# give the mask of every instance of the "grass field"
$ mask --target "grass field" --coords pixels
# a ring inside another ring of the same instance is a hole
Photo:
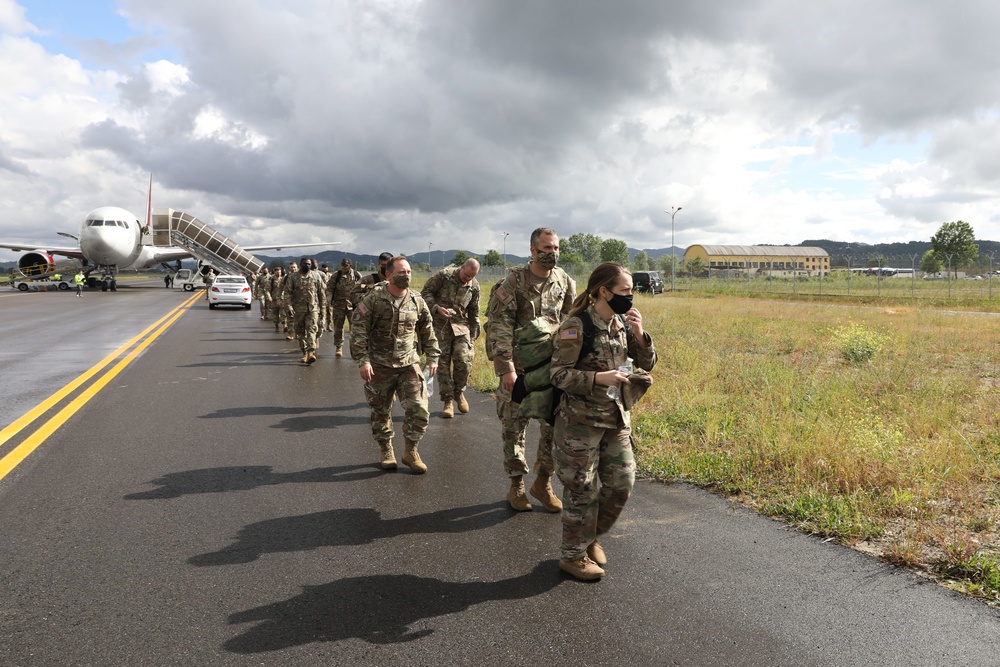
[[[819,302],[802,293],[797,301],[712,293],[706,290],[654,296],[640,295],[635,299],[660,353],[653,386],[632,415],[641,474],[661,480],[690,482],[726,495],[766,515],[779,518],[813,534],[830,537],[896,564],[918,570],[989,602],[1000,602],[1000,540],[997,529],[1000,512],[1000,360],[1000,319],[978,283],[977,295],[962,298],[973,312],[933,309],[930,299],[886,299],[884,303]],[[473,376],[474,388],[489,392],[498,384],[479,338]],[[871,301],[867,291],[857,299]]]

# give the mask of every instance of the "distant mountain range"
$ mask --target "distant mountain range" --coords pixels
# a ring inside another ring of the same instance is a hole
[[[858,242],[844,242],[821,239],[803,241],[796,246],[821,247],[831,256],[831,266],[847,266],[849,259],[852,267],[878,263],[876,257],[880,255],[884,258],[883,266],[906,267],[919,264],[921,257],[933,247],[930,241],[912,241],[904,243],[867,244]],[[339,250],[332,250],[317,253],[309,253],[319,264],[328,263],[333,270],[346,255],[360,271],[376,265],[377,255],[352,253]],[[426,264],[429,256],[431,267],[441,267],[451,263],[459,249],[424,251],[406,254],[412,262]],[[1000,261],[1000,242],[979,240],[978,243],[981,257],[987,257],[992,253]],[[290,261],[299,259],[307,253],[278,256],[257,254],[266,264],[278,258],[287,265]],[[656,260],[671,253],[671,247],[664,248],[644,249],[649,259]],[[515,265],[527,263],[528,257],[508,253],[506,257],[507,263]],[[0,263],[0,270],[7,273],[16,266],[16,260]],[[674,246],[674,255],[682,257],[685,249]],[[486,253],[474,253],[470,251],[462,251],[482,259]],[[628,248],[632,259],[641,249]]]

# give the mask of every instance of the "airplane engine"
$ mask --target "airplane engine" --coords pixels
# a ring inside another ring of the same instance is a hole
[[[53,257],[42,249],[24,253],[18,260],[17,267],[19,272],[26,277],[30,277],[51,272],[54,268],[55,262]]]

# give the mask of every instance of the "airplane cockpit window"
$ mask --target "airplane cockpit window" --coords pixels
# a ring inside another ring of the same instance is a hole
[[[89,221],[89,226],[104,226],[104,221],[102,220],[97,219]]]

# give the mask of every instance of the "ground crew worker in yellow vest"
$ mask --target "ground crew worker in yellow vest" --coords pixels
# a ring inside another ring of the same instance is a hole
[[[76,296],[82,298],[82,292],[83,286],[86,280],[82,268],[80,268],[74,278],[74,283],[76,287]]]

